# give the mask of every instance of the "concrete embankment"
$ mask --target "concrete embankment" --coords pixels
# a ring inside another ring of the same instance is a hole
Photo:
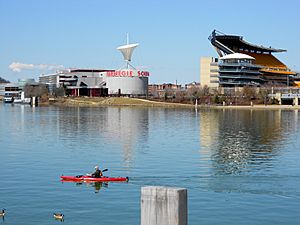
[[[211,106],[211,108],[220,109],[235,109],[258,110],[300,110],[300,106],[284,105],[256,105],[250,106],[252,105],[246,106],[235,106],[229,105],[231,106]]]

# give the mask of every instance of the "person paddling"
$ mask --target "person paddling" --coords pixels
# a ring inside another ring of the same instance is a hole
[[[100,170],[98,166],[95,166],[95,172],[91,174],[92,177],[97,178],[101,178],[103,175],[102,171]]]

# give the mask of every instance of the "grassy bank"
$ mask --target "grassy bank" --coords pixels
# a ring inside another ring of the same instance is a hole
[[[190,108],[195,106],[188,104],[170,103],[153,101],[142,99],[135,98],[119,97],[113,97],[103,98],[99,97],[99,98],[95,97],[91,98],[87,97],[70,97],[68,98],[64,98],[50,99],[50,104],[64,106],[96,106],[94,107],[101,106],[131,106],[152,107],[181,107]]]
[[[98,98],[96,97],[91,98],[89,97],[67,97],[63,98],[49,99],[51,100],[40,105],[46,105],[69,106],[87,106],[91,107],[110,106],[117,106],[138,107],[136,106],[143,107],[155,107],[178,108],[195,108],[195,105],[189,104],[171,103],[165,102],[161,102],[135,98],[119,97]],[[257,105],[242,105],[244,106],[236,105],[228,105],[224,106],[216,105],[209,105],[197,105],[199,109],[203,108],[220,109],[247,109],[268,110],[266,109],[275,110],[279,109],[290,110],[300,110],[300,106],[284,105],[265,105],[261,104]]]

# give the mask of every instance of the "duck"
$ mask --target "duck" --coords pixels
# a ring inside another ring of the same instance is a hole
[[[64,214],[58,213],[53,213],[54,218],[59,220],[63,220],[64,218]]]
[[[5,210],[7,210],[3,208],[1,212],[0,213],[0,217],[4,217],[6,213]]]

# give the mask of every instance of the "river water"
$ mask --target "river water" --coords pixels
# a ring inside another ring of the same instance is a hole
[[[150,108],[108,107],[91,108],[87,107],[42,107],[32,108],[28,106],[4,104],[0,104],[0,170],[1,174],[0,185],[0,209],[5,207],[7,213],[4,219],[0,217],[0,224],[27,225],[61,223],[53,218],[53,212],[60,212],[65,214],[64,224],[80,225],[85,224],[140,225],[140,190],[142,186],[152,185],[181,187],[188,188],[188,220],[190,225],[227,224],[235,225],[242,224],[300,224],[300,115],[299,111],[271,110],[209,110]],[[127,183],[112,183],[102,185],[67,183],[60,182],[59,175],[76,175],[91,172],[96,164],[109,169],[105,174],[109,176],[128,176],[131,180]]]

